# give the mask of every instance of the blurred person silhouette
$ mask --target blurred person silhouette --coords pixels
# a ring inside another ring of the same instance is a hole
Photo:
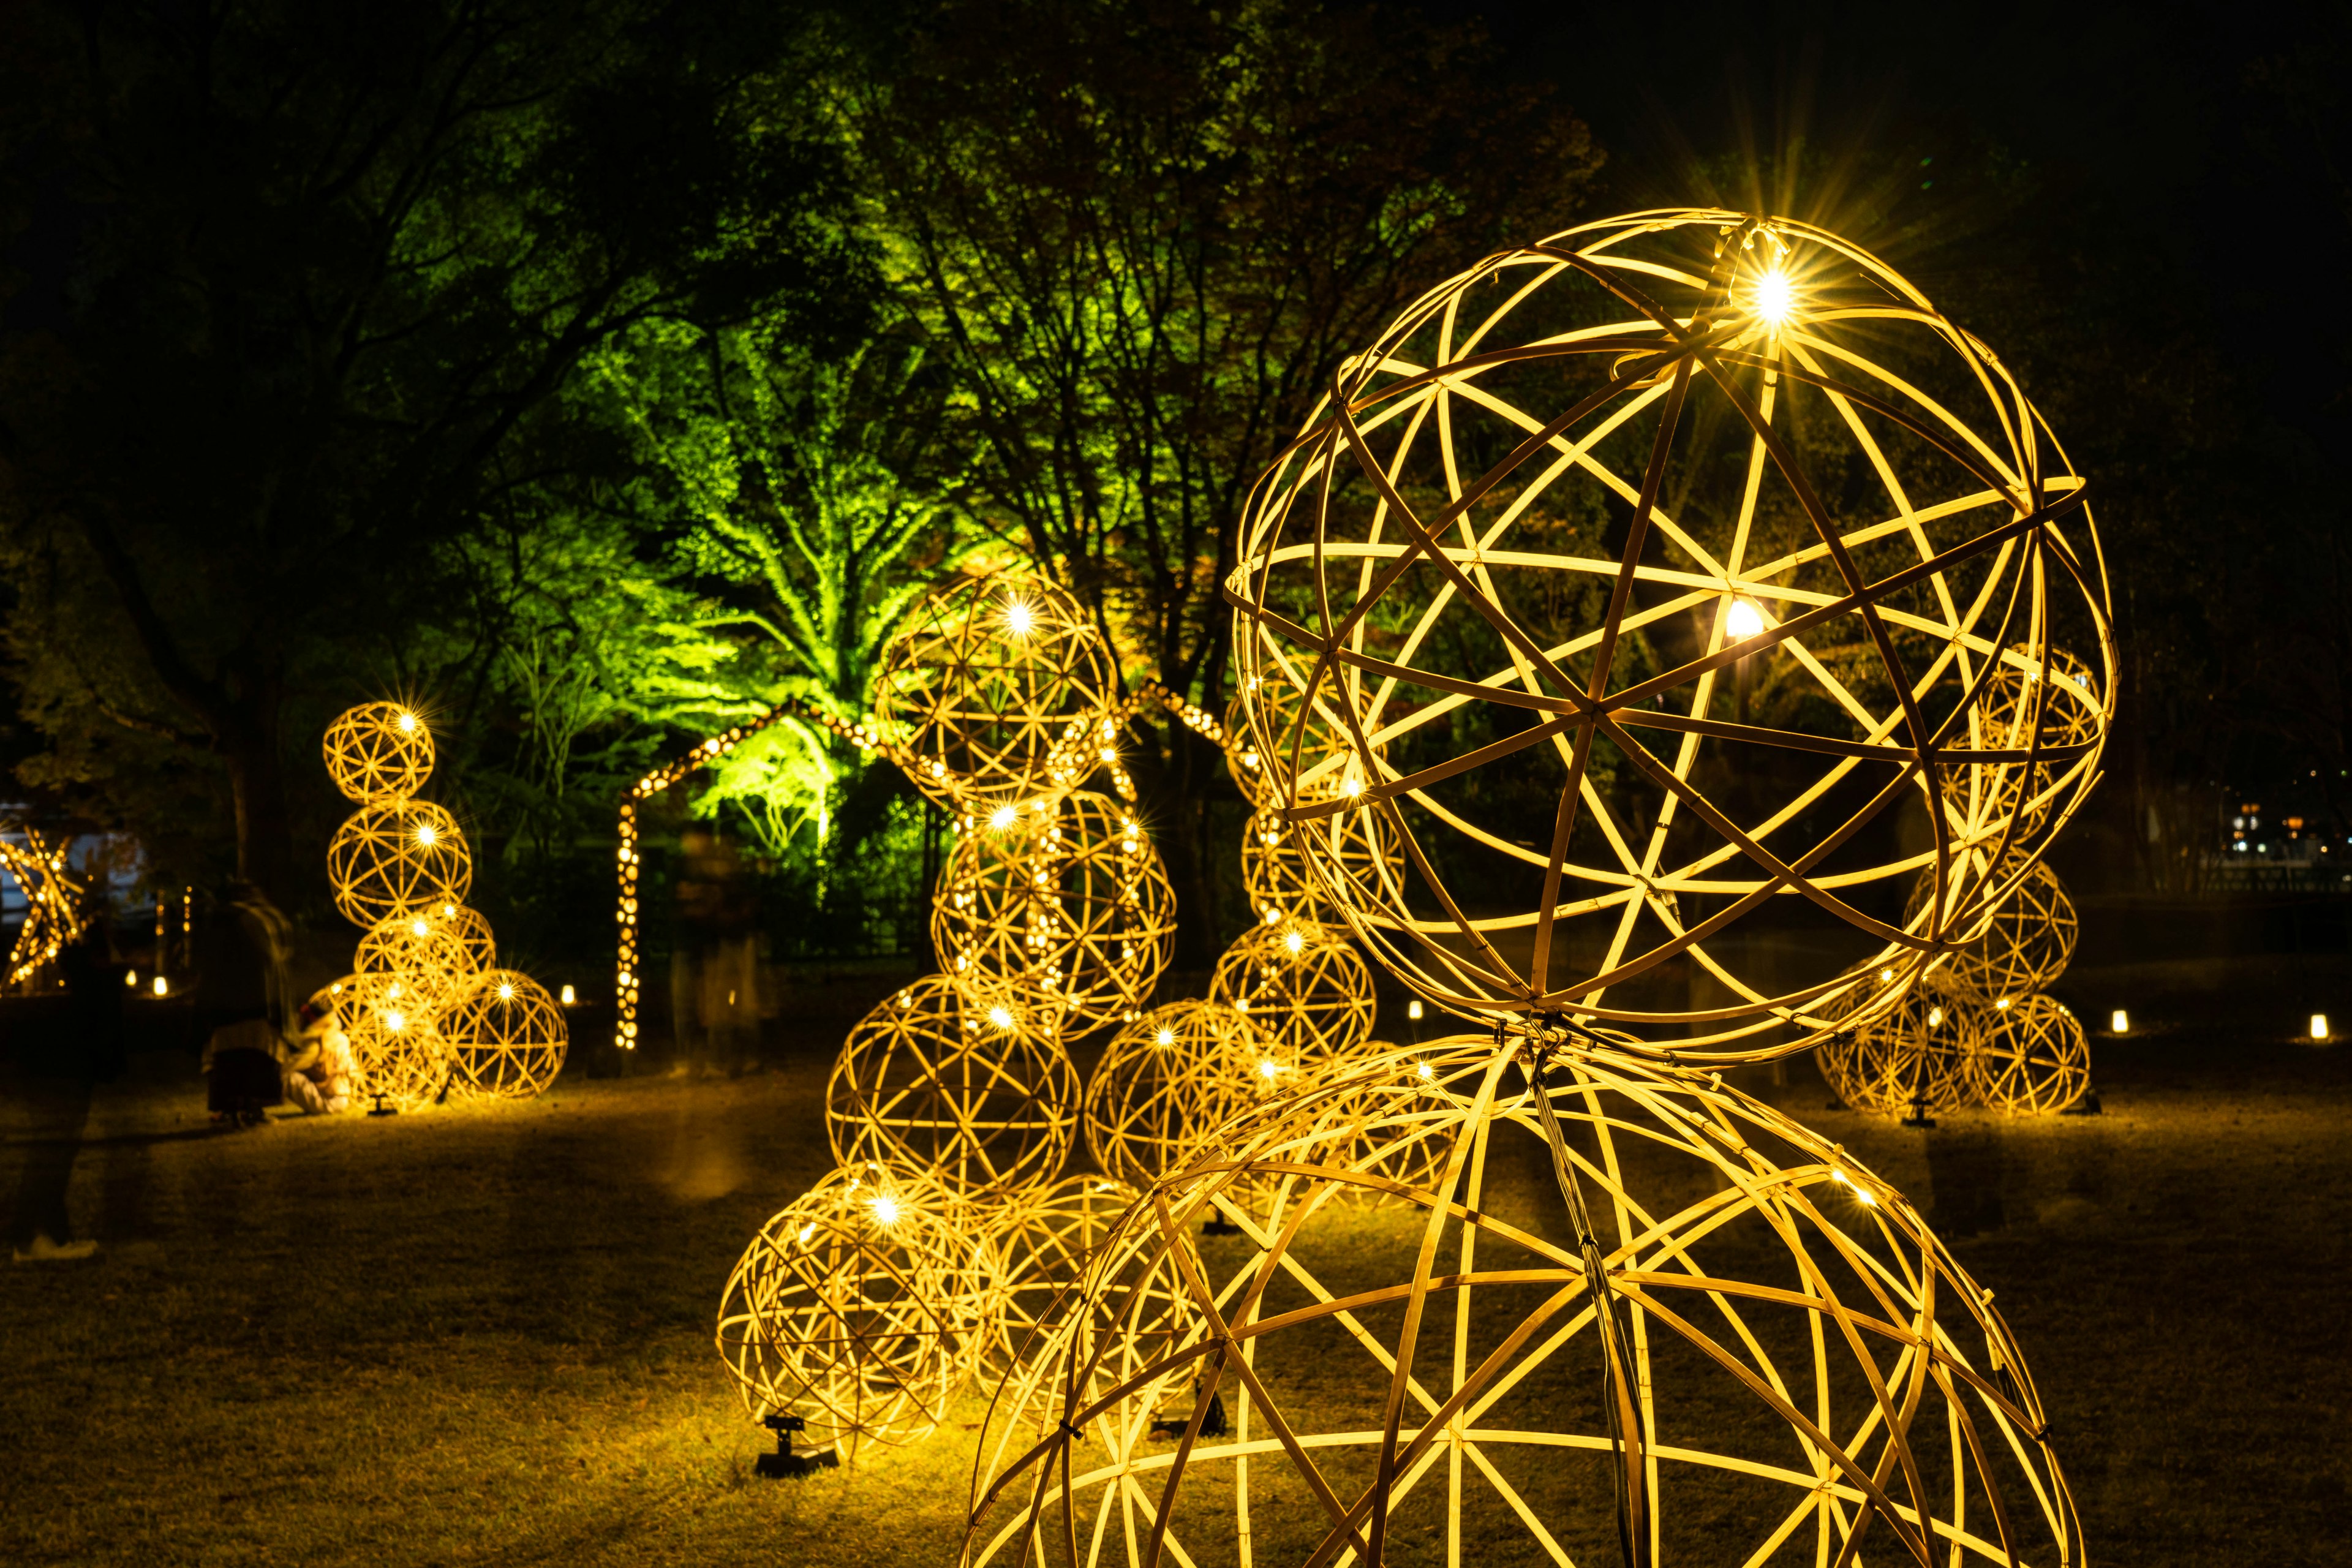
[[[677,885],[677,938],[672,958],[672,1015],[680,1054],[679,1071],[740,1077],[752,1058],[760,1016],[755,894],[740,853],[709,825],[695,822],[681,837],[682,866]]]
[[[212,922],[212,939],[202,954],[196,1002],[197,1026],[207,1030],[202,1065],[207,1082],[207,1103],[215,1122],[227,1127],[259,1125],[268,1108],[286,1102],[285,1064],[295,1053],[299,1028],[290,977],[290,926],[286,918],[257,886],[241,880],[234,886],[231,921]]]
[[[30,1118],[29,1135],[12,1226],[11,1243],[16,1262],[86,1258],[97,1250],[96,1240],[74,1238],[66,1200],[97,1083],[119,1077],[125,1062],[122,1012],[126,973],[113,949],[110,910],[102,889],[93,887],[83,901],[80,931],[60,950],[56,963],[66,992],[63,1007],[35,1017],[20,1037],[18,1057],[21,1093]]]

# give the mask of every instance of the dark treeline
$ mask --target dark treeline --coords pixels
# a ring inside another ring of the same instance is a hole
[[[789,695],[861,714],[877,655],[915,595],[958,566],[1033,556],[1097,609],[1132,681],[1156,678],[1216,709],[1227,695],[1221,576],[1241,495],[1345,353],[1420,289],[1496,246],[1621,207],[1712,200],[1822,220],[1888,255],[2008,356],[2097,482],[2132,686],[2094,842],[2117,885],[2192,885],[2224,780],[2303,777],[2340,815],[2352,669],[2340,510],[2323,455],[2340,447],[2345,332],[2267,236],[2231,263],[2261,275],[2236,293],[2210,284],[2245,215],[2195,207],[2234,180],[2269,203],[2300,192],[2302,252],[2330,255],[2352,212],[2340,168],[2339,46],[2238,47],[2171,142],[2066,160],[2066,119],[2032,95],[2067,76],[2061,58],[1988,93],[1927,50],[1916,77],[1844,80],[1840,48],[1746,58],[1665,18],[1475,16],[1292,0],[981,0],[824,9],[716,0],[515,0],[389,6],[258,0],[199,6],[30,4],[13,10],[0,47],[0,561],[16,793],[37,809],[135,835],[161,885],[250,879],[292,910],[324,914],[320,849],[344,809],[315,760],[325,721],[350,702],[394,694],[422,705],[442,741],[434,792],[469,825],[486,910],[525,952],[582,966],[605,956],[613,803],[650,762]],[[905,943],[924,813],[892,771],[786,724],[695,784],[679,808],[718,815],[770,865],[780,958]],[[1181,897],[1189,963],[1213,951],[1237,803],[1212,751],[1156,721],[1131,736],[1135,771]],[[2093,103],[2137,104],[2169,82],[2156,55],[2090,76]],[[1829,11],[1788,36],[1848,36]]]

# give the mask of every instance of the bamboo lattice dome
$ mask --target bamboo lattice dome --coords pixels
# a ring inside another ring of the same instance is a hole
[[[435,766],[435,748],[425,721],[411,706],[391,702],[371,702],[346,710],[329,725],[323,739],[324,760],[331,777],[344,795],[363,805],[378,805],[412,795],[421,789]]]
[[[1086,1148],[1102,1172],[1141,1187],[1184,1163],[1214,1129],[1255,1102],[1270,1079],[1261,1070],[1274,1048],[1262,1032],[1243,1016],[1218,1003],[1193,999],[1171,1003],[1141,1015],[1115,1034],[1087,1083],[1082,1116]]]
[[[1801,1049],[1847,1021],[1859,973],[1922,970],[1954,939],[1904,929],[1904,890],[1924,868],[1960,939],[1971,936],[2092,784],[2115,690],[2105,570],[2079,478],[2002,363],[1882,261],[1816,226],[1680,208],[1605,220],[1491,257],[1425,295],[1335,375],[1332,392],[1255,490],[1229,588],[1248,717],[1278,805],[1297,822],[1378,813],[1409,863],[1402,876],[1324,864],[1322,881],[1381,962],[1426,997],[1458,1013],[1554,1015],[1591,1022],[1633,1052],[1723,1063]],[[2005,665],[2021,678],[2063,668],[2057,637],[2093,655],[2081,737],[2051,747],[1989,732],[1980,700]],[[1940,808],[1956,771],[2046,769],[2033,814]],[[1783,981],[1750,934],[1766,910],[1775,933],[1799,935],[1817,967]],[[1318,726],[1346,734],[1345,754],[1317,759],[1298,737]],[[1253,692],[1304,692],[1297,720]],[[1904,816],[1925,823],[1924,847],[1900,847]]]
[[[919,978],[885,999],[852,1029],[827,1084],[826,1134],[836,1160],[845,1165],[878,1159],[917,1170],[964,1198],[1016,1198],[1056,1178],[1074,1140],[1081,1087],[1066,1053],[1052,1032],[982,1001],[948,976],[934,974]]]
[[[876,721],[900,745],[908,775],[928,796],[952,810],[993,814],[1031,809],[1078,784],[1098,763],[1091,751],[1071,753],[1099,725],[1116,697],[1116,672],[1108,644],[1084,607],[1062,590],[1038,580],[1003,573],[960,579],[929,596],[884,650],[874,684]]]
[[[1986,1293],[1885,1183],[1770,1109],[1689,1072],[1660,1072],[1617,1058],[1553,1058],[1540,1099],[1524,1064],[1481,1037],[1429,1056],[1441,1093],[1395,1073],[1391,1111],[1342,1082],[1274,1104],[1185,1171],[1157,1184],[1094,1256],[1049,1424],[998,1420],[987,1436],[965,1561],[975,1563],[1202,1563],[1312,1564],[1412,1561],[1759,1562],[2063,1564],[2082,1563],[2082,1534],[2032,1376]],[[1108,1387],[1090,1372],[1121,1355],[1121,1290],[1158,1271],[1181,1277],[1195,1315],[1174,1349]],[[1356,1163],[1362,1121],[1386,1114],[1446,1152],[1433,1181],[1404,1184]],[[1105,1418],[1115,1405],[1174,1394],[1169,1439]],[[1231,1249],[1171,1266],[1210,1215],[1242,1227]],[[1508,1208],[1510,1173],[1545,1172],[1539,1217]],[[1253,1181],[1272,1193],[1268,1205],[1228,1196]],[[1214,1394],[1230,1429],[1206,1427]]]
[[[461,906],[470,887],[472,868],[469,851],[457,820],[443,807],[427,802],[405,799],[362,806],[340,826],[328,847],[328,872],[337,908],[353,923],[372,928],[387,916],[444,905]]]
[[[942,969],[960,978],[1026,987],[1060,1013],[1060,1031],[1073,1037],[1132,1016],[1148,999],[1172,953],[1176,900],[1160,860],[1132,806],[1083,790],[1001,830],[978,822],[962,837],[942,868],[929,927]]]
[[[1276,1059],[1286,1073],[1307,1069],[1346,1056],[1370,1038],[1374,1024],[1375,998],[1371,972],[1346,937],[1309,922],[1293,920],[1246,928],[1220,957],[1212,978],[1210,998],[1246,1016],[1268,1038]]]
[[[440,1015],[439,1028],[460,1083],[472,1090],[502,1098],[529,1099],[547,1090],[562,1068],[568,1053],[568,1025],[561,1007],[544,987],[528,976],[510,970],[493,970],[470,977]]]
[[[2005,999],[1994,1007],[1981,1047],[1971,1061],[1974,1095],[1988,1106],[2013,1113],[2043,1114],[2067,1110],[2080,1100],[2090,1086],[2090,1052],[2084,1031],[2068,1009],[2047,995],[2038,994]]]

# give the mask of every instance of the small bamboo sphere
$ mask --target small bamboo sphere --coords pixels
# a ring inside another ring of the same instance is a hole
[[[1970,742],[1977,749],[2052,752],[2062,758],[2095,742],[2104,726],[2104,708],[2094,672],[2080,658],[2056,646],[2046,647],[2046,666],[2030,645],[2016,645],[1980,672],[1980,685],[1969,710]],[[2062,763],[2017,762],[1980,763],[1948,770],[1941,784],[1948,818],[1955,831],[1973,842],[1991,839],[2005,830],[2021,838],[2032,838],[2046,819],[2068,771]]]
[[[1923,1108],[1932,1114],[1968,1103],[1975,1093],[1975,1057],[1982,1047],[1991,1009],[1964,991],[1940,984],[1916,982],[1892,1008],[1874,1011],[1850,1034],[1823,1043],[1819,1058],[1825,1080],[1848,1107],[1861,1110],[1892,1113]]]
[[[1080,1089],[1075,1069],[1055,1037],[1022,1017],[1005,999],[976,996],[943,974],[921,976],[882,1002],[852,1029],[827,1084],[827,1137],[837,1161],[883,1160],[922,1172],[963,1198],[1008,1198],[1043,1186],[1058,1175],[1073,1142]]]
[[[1865,1561],[1997,1568],[2082,1562],[2083,1534],[2031,1371],[1990,1300],[1898,1191],[1802,1126],[1699,1073],[1625,1067],[1549,1042],[1456,1037],[1421,1055],[1430,1079],[1376,1065],[1377,1086],[1336,1081],[1275,1101],[1223,1130],[1219,1156],[1160,1181],[1096,1247],[1064,1310],[1062,1404],[1042,1426],[1001,1400],[984,1436],[963,1562],[986,1564],[1510,1563],[1613,1561],[1620,1530],[1634,1543],[1627,1561],[1726,1564],[1854,1560],[1857,1542],[1877,1540]],[[1130,1299],[1197,1255],[1199,1310],[1129,1378],[1094,1383],[1087,1373],[1118,1354]],[[1366,1118],[1391,1119],[1449,1152],[1426,1184],[1392,1183],[1360,1163]],[[1109,1415],[1153,1396],[1169,1396],[1173,1439]],[[1219,1248],[1193,1241],[1208,1217],[1237,1225],[1244,1236]],[[1202,1422],[1213,1395],[1227,1417],[1221,1432]],[[1529,1082],[1533,1048],[1549,1049],[1540,1084]]]
[[[331,723],[324,735],[323,751],[326,766],[335,784],[348,797],[364,805],[379,805],[415,795],[428,778],[435,764],[435,747],[428,729],[421,716],[404,704],[373,701],[347,710]]]
[[[908,775],[921,791],[949,809],[989,816],[1001,808],[1024,809],[1072,789],[1097,766],[1101,740],[1089,740],[1116,697],[1116,671],[1108,646],[1092,618],[1070,595],[1040,580],[1002,573],[958,579],[928,596],[883,651],[874,683],[876,720],[907,750]]]
[[[436,925],[447,932],[464,950],[463,964],[468,973],[479,973],[498,967],[496,944],[492,929],[486,917],[469,907],[447,900],[426,907],[423,912]]]
[[[439,1026],[461,1085],[474,1090],[503,1098],[528,1099],[545,1091],[562,1068],[568,1051],[568,1024],[560,1005],[540,983],[512,970],[495,970],[472,977],[441,1013]]]
[[[930,920],[930,934],[942,968],[959,979],[1026,988],[1060,1011],[1059,1030],[1071,1037],[1132,1016],[1149,998],[1173,950],[1176,900],[1157,852],[1132,808],[1097,794],[1080,790],[1046,810],[1000,830],[968,816],[963,834],[942,870]]]
[[[2039,993],[2004,999],[1996,1004],[1983,1046],[1972,1059],[1975,1093],[1987,1105],[2013,1113],[2043,1114],[2063,1110],[2079,1100],[2090,1085],[2090,1053],[2084,1030],[2065,1006]]]
[[[360,939],[354,956],[354,968],[359,973],[400,977],[428,1009],[437,1011],[455,1000],[475,977],[471,952],[450,922],[436,920],[424,910],[408,910],[386,916]]]
[[[1082,1123],[1087,1150],[1103,1172],[1141,1187],[1187,1162],[1218,1126],[1254,1103],[1272,1079],[1261,1073],[1275,1047],[1250,1020],[1220,1003],[1191,998],[1153,1009],[1125,1026],[1113,1037],[1087,1086]]]
[[[1952,982],[1977,991],[1989,1000],[2015,997],[2047,989],[2063,974],[2071,961],[2080,931],[2076,910],[2057,875],[2044,863],[2037,863],[2011,895],[1998,906],[1982,939],[1954,952],[1949,967]]]
[[[397,975],[355,974],[352,983],[352,1003],[345,1026],[356,1078],[354,1100],[380,1097],[399,1109],[411,1110],[435,1100],[450,1082],[451,1060],[430,1005]]]
[[[1888,966],[1914,978],[1942,954],[1890,921],[1922,863],[1972,934],[1990,860],[2036,858],[2093,787],[2116,691],[2108,587],[2081,476],[2002,360],[1879,258],[1811,223],[1721,209],[1684,207],[1611,216],[1470,261],[1338,361],[1328,395],[1258,480],[1242,515],[1225,593],[1234,608],[1234,661],[1274,803],[1294,826],[1377,813],[1406,858],[1402,876],[1355,872],[1306,837],[1316,883],[1381,967],[1439,1007],[1481,1017],[1556,1017],[1606,1032],[1623,1052],[1685,1066],[1740,1064],[1801,1050],[1851,1022],[1849,975]],[[2097,676],[2074,741],[2044,750],[2029,833],[1979,813],[1916,849],[1893,826],[1915,803],[1937,806],[1953,772],[2022,763],[1960,715],[1990,664],[2046,668],[2054,626],[2078,626]]]
[[[1337,933],[1305,921],[1288,920],[1245,929],[1219,959],[1211,984],[1210,997],[1245,1016],[1267,1036],[1285,1067],[1300,1070],[1345,1057],[1371,1037],[1376,997],[1370,971],[1350,942]]]
[[[715,1340],[751,1416],[784,1412],[804,1417],[810,1446],[835,1445],[853,1462],[866,1446],[901,1447],[929,1435],[944,1416],[948,1403],[973,1374],[984,1348],[996,1338],[1000,1302],[995,1250],[973,1232],[964,1205],[914,1173],[866,1163],[831,1173],[769,1220],[742,1254],[722,1294]]]
[[[469,889],[472,868],[469,851],[456,819],[440,805],[414,799],[362,806],[341,826],[328,847],[328,869],[337,908],[356,924],[371,928],[386,916],[442,904],[461,905]]]
[[[1346,925],[1345,910],[1325,893],[1315,868],[1318,863],[1342,868],[1347,875],[1370,882],[1393,881],[1404,872],[1403,857],[1381,817],[1370,812],[1353,812],[1301,824],[1285,824],[1278,810],[1269,807],[1255,812],[1243,837],[1242,861],[1244,889],[1252,909],[1260,920],[1296,919],[1339,929]]]

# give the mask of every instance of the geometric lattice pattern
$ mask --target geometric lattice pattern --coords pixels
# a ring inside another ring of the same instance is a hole
[[[324,762],[331,777],[344,795],[363,805],[380,804],[415,795],[423,785],[435,766],[435,750],[429,730],[414,710],[399,703],[371,702],[346,710],[329,725],[323,739]]]
[[[908,776],[925,794],[949,809],[989,817],[1000,808],[1022,809],[1071,789],[1097,765],[1092,755],[1078,768],[1056,755],[1058,747],[1084,737],[1115,700],[1116,674],[1108,645],[1085,608],[1062,590],[1038,579],[1000,574],[963,577],[927,597],[885,649],[872,687],[877,727],[902,745]]]
[[[1307,823],[1286,823],[1278,807],[1266,806],[1253,815],[1242,845],[1243,886],[1251,909],[1260,921],[1287,918],[1338,927],[1345,926],[1343,913],[1322,893],[1314,868],[1317,861],[1342,866],[1354,879],[1402,877],[1406,867],[1403,855],[1375,813],[1357,812]],[[1308,854],[1306,840],[1315,839],[1314,854]]]
[[[1087,1149],[1102,1172],[1141,1188],[1189,1160],[1211,1132],[1270,1090],[1284,1087],[1283,1068],[1271,1042],[1247,1017],[1217,1002],[1188,998],[1146,1012],[1115,1034],[1087,1083],[1082,1118]]]
[[[959,1204],[913,1173],[865,1164],[833,1173],[768,1221],[739,1260],[721,1298],[716,1342],[752,1416],[785,1410],[804,1417],[812,1446],[837,1445],[847,1460],[867,1443],[895,1447],[931,1432],[997,1332],[994,1250],[969,1231]]]
[[[2043,1114],[2063,1110],[2076,1103],[2090,1087],[2089,1043],[2080,1024],[2064,1006],[2045,994],[2034,994],[2013,999],[1995,1008],[1982,1047],[1971,1061],[1975,1096],[1988,1106],[2015,1113]]]
[[[1073,792],[1047,810],[999,831],[983,826],[961,838],[942,870],[930,920],[930,935],[944,970],[959,977],[992,980],[1031,989],[1061,1013],[1060,1030],[1073,1037],[1130,1017],[1147,1001],[1172,952],[1176,902],[1157,852],[1132,809],[1095,793]]]
[[[1969,993],[1922,983],[1912,985],[1893,1008],[1871,1012],[1850,1035],[1832,1037],[1819,1048],[1819,1065],[1832,1090],[1851,1109],[1873,1112],[1923,1111],[1930,1114],[1969,1103],[1976,1087],[1975,1058],[1982,1048],[1994,1010]]]
[[[1955,952],[1948,964],[1951,980],[1994,1000],[2047,989],[2062,977],[2071,961],[2079,935],[2079,921],[2074,906],[2056,874],[2045,864],[2038,864],[1995,911],[1982,939]]]
[[[1605,220],[1488,258],[1424,295],[1339,374],[1333,394],[1257,485],[1229,584],[1249,724],[1278,807],[1296,824],[1376,814],[1407,862],[1401,875],[1317,857],[1318,882],[1386,968],[1439,1005],[1471,1015],[1555,1015],[1622,1035],[1622,1049],[1696,1063],[1750,1060],[1803,1047],[1850,1022],[1859,976],[1890,966],[1906,982],[1942,953],[1940,939],[1903,928],[1904,889],[1924,870],[1953,929],[1969,933],[2035,856],[2091,787],[2114,696],[2107,589],[2081,480],[2001,362],[1880,260],[1811,225],[1692,208]],[[2054,666],[2059,631],[2091,659],[2081,737],[2053,747],[1988,732],[1979,700],[2003,665],[2022,677]],[[1903,853],[1885,830],[1903,810],[1937,805],[1957,769],[2042,769],[2032,815],[1928,809],[1929,842]],[[1317,725],[1348,737],[1340,756],[1296,741]],[[1297,717],[1258,693],[1298,690]]]
[[[436,1100],[450,1083],[451,1061],[430,1004],[396,975],[361,973],[347,983],[352,999],[348,1012],[339,1005],[354,1062],[356,1098],[381,1097],[387,1104],[405,1111]]]
[[[947,975],[922,975],[881,1003],[851,1031],[826,1087],[826,1131],[835,1157],[843,1165],[877,1159],[921,1172],[962,1198],[1006,1199],[1043,1186],[1057,1175],[1074,1138],[1080,1084],[1066,1054],[1053,1033],[1023,1026],[1008,1015],[1001,1023]]]
[[[436,920],[424,910],[409,910],[385,917],[361,938],[354,952],[353,965],[359,973],[398,977],[414,1001],[426,1011],[436,1011],[453,1002],[476,978],[473,953],[451,922]]]
[[[1218,960],[1209,996],[1245,1016],[1271,1041],[1274,1058],[1286,1073],[1309,1068],[1347,1055],[1371,1037],[1375,1003],[1371,973],[1351,944],[1341,935],[1308,922],[1294,920],[1246,928]]]
[[[1696,1075],[1556,1055],[1537,1094],[1521,1051],[1460,1037],[1422,1056],[1433,1078],[1376,1067],[1390,1093],[1339,1082],[1265,1107],[1220,1153],[1154,1186],[1093,1256],[1062,1340],[1047,1421],[998,1418],[986,1447],[966,1557],[976,1563],[1538,1562],[2075,1564],[2084,1559],[2080,1528],[2031,1375],[1984,1292],[1885,1183],[1769,1108]],[[1125,1375],[1118,1323],[1129,1291],[1177,1282],[1192,1311],[1171,1348]],[[1362,1122],[1382,1117],[1444,1153],[1426,1183],[1400,1184],[1359,1164]],[[1244,1232],[1230,1247],[1190,1259],[1191,1238],[1212,1215]],[[1177,1436],[1155,1440],[1142,1415],[1170,1393]],[[1229,1424],[1221,1434],[1205,1422],[1213,1398]]]
[[[560,1005],[541,984],[515,971],[493,970],[475,977],[439,1015],[438,1026],[455,1067],[459,1085],[475,1091],[505,1098],[530,1098],[550,1088],[563,1066],[568,1049],[568,1024]]]
[[[339,827],[328,848],[328,870],[338,910],[353,923],[372,928],[385,917],[442,904],[462,904],[470,886],[472,860],[456,819],[441,806],[412,798],[361,807]]]

